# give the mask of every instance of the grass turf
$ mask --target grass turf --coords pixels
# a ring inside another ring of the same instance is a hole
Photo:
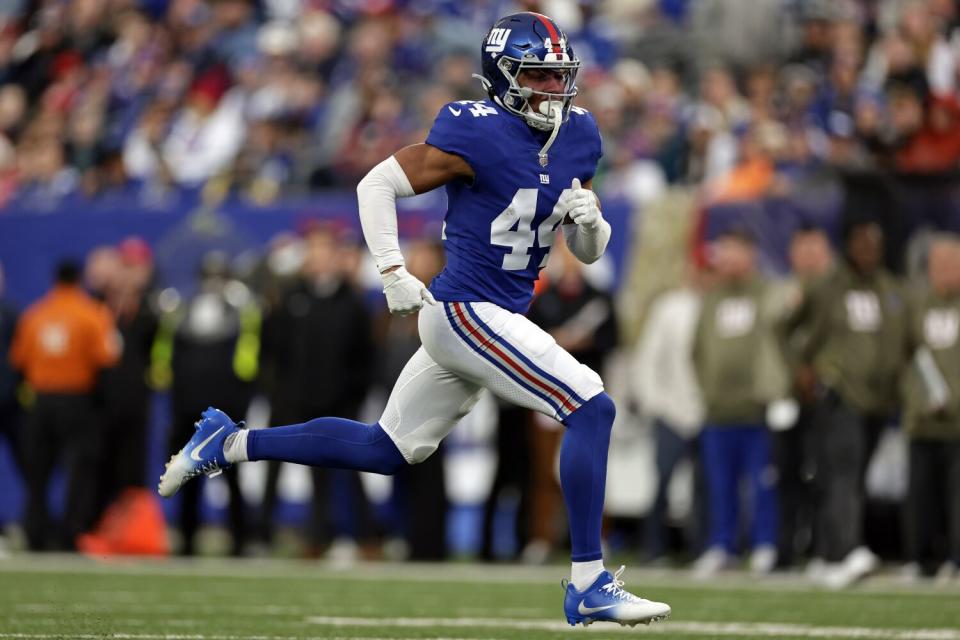
[[[0,640],[25,640],[111,638],[134,640],[275,640],[291,638],[491,638],[536,640],[586,633],[566,626],[562,614],[562,592],[559,582],[567,567],[530,568],[495,565],[437,565],[369,564],[338,572],[316,563],[285,561],[95,561],[72,556],[24,556],[0,562]],[[890,578],[881,578],[840,594],[810,589],[799,578],[777,576],[755,581],[740,573],[707,584],[693,582],[680,572],[627,570],[627,587],[642,595],[670,603],[674,610],[670,621],[626,630],[614,625],[593,624],[586,632],[597,638],[644,634],[680,639],[773,637],[780,638],[894,638],[902,640],[960,640],[960,586],[903,588]]]

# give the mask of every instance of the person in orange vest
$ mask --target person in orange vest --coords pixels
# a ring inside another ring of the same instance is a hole
[[[59,548],[73,549],[77,535],[91,527],[96,516],[96,468],[100,446],[97,425],[92,414],[92,393],[99,371],[117,362],[121,348],[114,323],[107,308],[84,292],[79,284],[80,267],[72,261],[64,261],[57,266],[54,286],[48,294],[28,308],[17,325],[9,357],[14,368],[20,371],[33,399],[22,441],[27,493],[25,527],[31,551],[49,549],[51,542]],[[59,540],[49,540],[52,529],[48,524],[47,489],[53,468],[62,458],[67,475],[67,491],[63,524],[57,531]]]

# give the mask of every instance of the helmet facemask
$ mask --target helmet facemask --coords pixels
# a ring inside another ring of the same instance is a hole
[[[521,59],[502,55],[497,62],[497,67],[507,80],[509,86],[500,99],[503,107],[524,119],[528,125],[539,130],[550,131],[555,127],[555,111],[559,111],[561,121],[567,117],[573,98],[578,94],[575,82],[580,63],[577,59],[570,60],[565,53],[547,55],[545,60],[541,60],[530,52]],[[540,70],[564,73],[564,90],[559,93],[544,92],[521,86],[517,80],[521,72],[532,70]],[[532,107],[530,100],[535,96],[542,96],[543,100],[536,111]]]

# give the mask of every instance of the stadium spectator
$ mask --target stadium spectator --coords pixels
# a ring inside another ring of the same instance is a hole
[[[121,258],[117,247],[110,245],[99,245],[90,250],[86,255],[83,272],[83,286],[90,295],[102,303],[113,293],[116,277],[121,268]]]
[[[704,420],[703,400],[693,361],[693,345],[700,312],[702,287],[707,277],[705,273],[697,273],[692,264],[684,284],[663,293],[653,301],[634,355],[634,390],[642,412],[653,420],[656,478],[657,483],[653,502],[647,515],[644,530],[644,554],[649,563],[661,563],[669,552],[667,528],[669,523],[668,504],[668,489],[675,469],[685,459],[699,466],[698,439]],[[689,531],[697,529],[702,523],[697,512],[704,498],[695,489]],[[692,550],[699,548],[698,540],[688,535],[686,548]]]
[[[896,170],[907,173],[943,173],[957,168],[960,157],[960,106],[955,95],[949,94],[937,95],[931,93],[919,72],[890,78],[887,95],[891,117],[893,166]]]
[[[277,186],[272,162],[270,184],[253,201],[273,201],[263,193],[292,194],[306,186],[350,186],[384,148],[418,138],[437,111],[419,112],[418,97],[437,88],[470,97],[463,43],[477,36],[495,8],[472,2],[462,11],[441,5],[426,22],[416,19],[416,11],[394,7],[384,12],[274,2],[261,7],[251,0],[208,0],[164,3],[157,7],[123,6],[114,18],[103,1],[23,6],[0,33],[0,91],[22,96],[21,114],[74,113],[52,133],[68,148],[63,168],[81,173],[85,192],[100,194],[89,174],[92,148],[105,153],[130,146],[149,104],[158,101],[178,117],[176,131],[154,132],[174,159],[174,178],[189,189],[224,171],[235,157],[248,123],[293,122],[298,142]],[[780,11],[780,2],[702,2],[680,11],[660,2],[633,8],[601,4],[569,12],[579,25],[574,39],[592,69],[581,77],[585,106],[617,123],[607,134],[612,175],[611,189],[655,179],[647,162],[656,158],[668,181],[723,176],[734,163],[740,133],[777,121],[808,136],[814,155],[829,161],[867,166],[890,155],[889,141],[875,146],[888,105],[900,97],[882,95],[889,80],[907,73],[920,73],[938,101],[931,126],[944,137],[944,111],[956,86],[955,9],[945,2],[887,2],[875,11],[856,2],[803,1]],[[21,145],[24,131],[4,132],[24,170],[19,204],[45,209],[37,200],[32,145]],[[211,120],[202,115],[232,81],[240,85],[256,69],[246,105],[258,105],[238,115],[231,99],[218,104]],[[651,70],[650,88],[624,83],[630,50]],[[672,74],[678,79],[671,100],[663,101],[660,80]],[[941,150],[935,169],[956,166],[957,158]],[[56,202],[77,187],[66,183],[49,200]],[[200,136],[203,130],[231,131],[230,136]],[[181,149],[190,140],[198,154],[188,158]],[[130,176],[142,179],[145,168],[131,169]],[[676,30],[680,15],[688,21],[686,30]],[[910,170],[933,170],[914,161]],[[772,94],[770,79],[782,75]],[[19,182],[8,176],[8,190]],[[199,94],[209,104],[198,108]]]
[[[816,446],[818,501],[816,556],[829,564],[822,570],[815,567],[812,577],[830,587],[841,589],[876,569],[879,559],[864,545],[863,528],[865,495],[864,480],[865,468],[891,412],[895,410],[896,382],[902,359],[901,350],[889,346],[902,344],[904,307],[901,286],[882,266],[884,237],[880,227],[872,221],[855,221],[846,229],[843,260],[829,276],[811,285],[793,323],[806,332],[800,364],[801,395],[816,398]]]
[[[693,566],[697,577],[708,577],[729,566],[737,550],[740,513],[750,513],[750,567],[753,572],[763,574],[770,572],[776,564],[777,508],[776,476],[773,472],[769,434],[765,421],[765,406],[779,395],[774,387],[777,372],[771,370],[764,354],[772,348],[774,333],[768,306],[769,286],[757,272],[755,246],[752,238],[740,230],[729,230],[719,237],[714,244],[717,284],[705,295],[693,344],[693,360],[704,399],[705,421],[700,443],[707,486],[709,525],[707,548]],[[747,503],[741,501],[739,488],[742,481],[748,482]]]
[[[259,365],[260,313],[249,291],[234,277],[227,257],[219,252],[210,252],[203,257],[198,273],[198,285],[195,295],[166,310],[160,321],[160,329],[152,351],[154,371],[165,371],[158,379],[170,379],[172,424],[168,435],[171,445],[193,430],[196,412],[205,409],[212,398],[231,407],[239,415],[246,414]],[[184,494],[180,506],[179,528],[183,538],[179,553],[190,556],[196,553],[196,536],[200,523],[200,500],[203,484],[197,484]],[[243,555],[246,541],[245,510],[236,471],[224,473],[230,494],[228,520],[231,538],[231,555]]]
[[[169,129],[171,118],[169,101],[156,100],[146,106],[137,124],[125,141],[123,151],[123,163],[126,174],[133,180],[165,186],[173,183],[173,174],[164,157],[161,146]]]
[[[791,566],[810,552],[813,535],[815,501],[814,488],[811,481],[814,466],[813,445],[815,425],[814,398],[800,391],[810,392],[809,384],[799,385],[793,383],[784,406],[786,413],[777,425],[771,424],[774,463],[777,470],[780,508],[778,554],[778,565]],[[829,238],[823,230],[813,227],[800,227],[791,237],[789,249],[790,274],[776,285],[775,304],[779,327],[788,326],[791,318],[802,305],[806,291],[818,280],[827,276],[834,265]],[[800,330],[782,338],[783,356],[792,381],[796,376],[806,334]]]
[[[24,433],[23,456],[28,492],[25,527],[31,550],[62,549],[73,549],[76,537],[93,525],[96,515],[96,474],[101,437],[99,426],[92,418],[92,393],[99,371],[117,362],[121,349],[114,324],[106,308],[83,292],[79,285],[80,271],[76,262],[64,261],[57,267],[54,287],[45,297],[28,308],[18,324],[10,353],[10,362],[20,372],[35,395]],[[47,488],[54,466],[62,459],[65,464],[68,485],[63,527],[50,527],[47,500]]]
[[[163,159],[174,180],[181,186],[196,187],[228,170],[245,139],[243,115],[234,102],[221,100],[229,87],[230,79],[224,67],[213,67],[202,74],[191,85],[185,106],[174,118],[168,135],[161,146]],[[241,2],[245,0],[221,0],[225,3]]]
[[[158,310],[150,297],[152,280],[152,250],[140,237],[127,237],[117,247],[120,268],[114,273],[114,284],[105,301],[113,316],[124,346],[121,358],[115,365],[103,371],[100,383],[103,405],[101,413],[101,429],[104,436],[103,459],[115,461],[100,468],[99,506],[102,510],[119,497],[123,490],[130,487],[143,488],[146,480],[149,412],[151,396],[148,380],[152,350],[158,328]]]
[[[300,422],[322,413],[337,412],[356,417],[371,384],[373,352],[373,339],[370,314],[361,297],[344,277],[339,260],[336,229],[318,225],[307,230],[304,239],[304,259],[299,278],[287,290],[278,304],[265,319],[263,358],[273,375],[273,421]],[[312,469],[313,487],[313,515],[308,539],[313,554],[329,544],[331,554],[341,559],[356,559],[366,505],[357,473],[343,470]],[[260,523],[264,543],[272,540],[276,485],[280,464],[270,464]],[[318,371],[316,362],[324,362]]]
[[[19,186],[11,202],[13,206],[41,212],[50,212],[63,203],[64,199],[75,191],[78,185],[77,171],[66,163],[64,148],[57,134],[46,135],[40,132],[40,126],[31,126],[31,130],[25,133],[21,138],[18,152],[19,162]],[[50,116],[51,123],[56,122],[55,117]],[[54,125],[59,130],[60,124]]]
[[[960,342],[960,242],[951,237],[934,239],[930,247],[928,261],[929,289],[916,291],[910,310],[907,345],[909,358],[905,372],[903,422],[909,441],[909,483],[905,506],[907,576],[930,575],[939,569],[941,578],[950,579],[960,567],[960,421]],[[938,537],[947,543],[938,548]],[[938,535],[945,528],[945,536]]]

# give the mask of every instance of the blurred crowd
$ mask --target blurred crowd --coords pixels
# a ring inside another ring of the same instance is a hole
[[[611,511],[643,522],[630,547],[650,563],[687,563],[705,579],[741,562],[758,574],[800,565],[820,584],[841,588],[876,570],[881,560],[902,561],[904,578],[956,574],[960,556],[960,249],[956,236],[923,232],[911,246],[913,269],[894,275],[886,266],[903,264],[903,242],[861,210],[846,219],[841,237],[809,224],[789,232],[788,274],[765,271],[754,228],[734,225],[707,239],[701,213],[712,205],[807,193],[839,173],[952,175],[960,158],[958,6],[950,0],[626,0],[501,2],[294,0],[19,0],[0,7],[0,206],[9,211],[51,211],[72,202],[122,199],[148,208],[182,189],[263,204],[318,189],[352,189],[367,170],[403,145],[423,141],[435,114],[449,100],[482,97],[472,79],[482,35],[495,18],[517,8],[544,11],[566,27],[583,64],[576,103],[594,112],[603,134],[605,154],[595,184],[603,197],[624,197],[643,213],[627,252],[630,274],[617,292],[601,271],[583,270],[558,243],[529,314],[567,350],[600,372],[621,406],[610,461],[629,470],[610,484]],[[212,404],[240,419],[267,405],[270,415],[251,427],[298,422],[323,414],[375,421],[400,368],[418,346],[415,319],[390,317],[364,277],[365,251],[357,236],[337,225],[312,224],[272,240],[259,260],[239,265],[230,254],[209,251],[195,266],[190,288],[170,289],[154,270],[154,248],[136,237],[91,251],[84,265],[61,263],[49,294],[18,317],[12,306],[0,306],[0,433],[9,441],[28,494],[22,523],[30,549],[83,548],[124,493],[150,485],[149,409],[157,391],[170,402],[162,430],[166,456],[184,441],[200,411]],[[388,481],[341,471],[311,471],[314,509],[307,523],[306,554],[431,558],[459,556],[546,562],[567,544],[554,462],[562,426],[487,398],[457,429],[438,455]],[[234,555],[274,548],[283,486],[281,465],[247,465],[260,470],[254,500],[235,470],[218,479]],[[182,554],[196,553],[204,482],[187,486],[172,517]],[[412,240],[404,250],[410,272],[426,282],[443,267],[443,254],[433,240]],[[870,508],[879,498],[897,510],[895,548],[871,549]],[[60,525],[51,527],[46,494],[57,461],[66,468],[68,489]],[[645,494],[650,500],[632,511],[618,507],[617,494]],[[635,439],[648,443],[649,454],[627,455]],[[89,348],[71,349],[74,330]],[[620,539],[611,520],[608,545]]]
[[[929,173],[955,170],[960,151],[960,106],[957,102],[958,12],[953,0],[530,0],[513,2],[278,0],[10,0],[0,11],[0,207],[46,211],[66,201],[125,196],[148,208],[173,190],[202,188],[259,204],[320,188],[351,188],[364,172],[398,147],[422,140],[440,106],[450,100],[483,97],[469,74],[477,68],[478,43],[495,18],[516,9],[540,9],[564,24],[583,63],[578,103],[595,114],[605,135],[606,154],[597,182],[642,204],[673,183],[704,183],[710,200],[739,199],[794,190],[824,166]]]

